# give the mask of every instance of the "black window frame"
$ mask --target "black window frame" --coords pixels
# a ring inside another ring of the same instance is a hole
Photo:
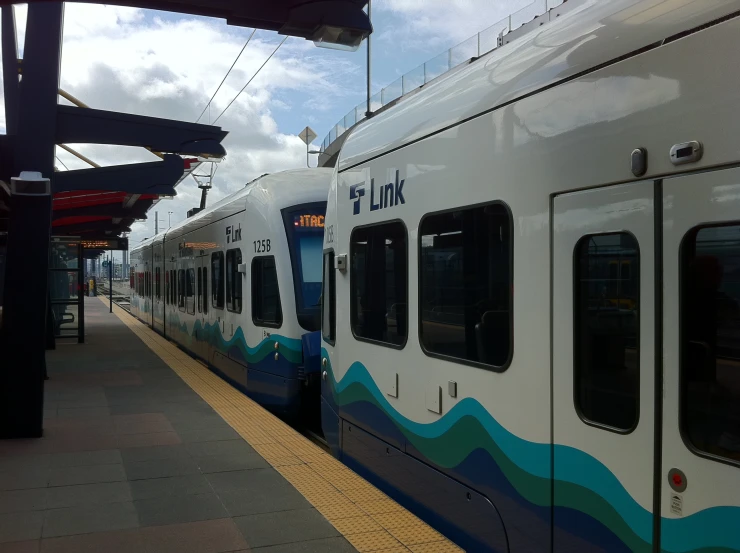
[[[679,316],[678,321],[679,338],[678,359],[678,426],[679,434],[684,444],[689,451],[698,457],[734,467],[740,468],[740,461],[700,449],[692,441],[685,427],[685,417],[686,405],[684,380],[686,372],[685,359],[685,336],[684,332],[685,314],[684,299],[686,291],[686,277],[687,259],[686,250],[687,240],[691,238],[695,247],[698,234],[703,229],[733,226],[740,226],[740,220],[729,220],[725,221],[701,223],[690,228],[683,236],[679,244],[678,305]]]
[[[185,287],[185,269],[181,268],[177,270],[178,283],[177,298],[177,303],[178,309],[182,312],[186,312]]]
[[[580,420],[586,425],[610,432],[621,435],[628,435],[634,432],[639,426],[642,414],[640,409],[642,377],[641,348],[642,310],[642,254],[641,245],[636,235],[631,231],[625,229],[606,232],[599,232],[586,234],[580,237],[574,246],[572,259],[573,309],[573,324],[571,329],[573,341],[572,347],[573,373],[573,403],[575,411]],[[638,265],[637,280],[637,300],[638,312],[636,338],[636,342],[638,369],[638,377],[635,395],[635,419],[633,424],[630,428],[624,429],[593,420],[585,416],[579,405],[578,378],[579,370],[578,366],[579,338],[580,334],[578,326],[580,321],[579,308],[579,286],[580,278],[578,251],[583,241],[588,240],[596,236],[606,236],[628,234],[634,241],[636,245]],[[658,293],[657,289],[654,293]]]
[[[251,283],[250,282],[251,298],[251,315],[253,324],[258,327],[281,328],[284,321],[281,292],[277,271],[277,265],[275,255],[265,255],[263,256],[256,256],[252,258],[250,269]],[[262,284],[262,276],[258,279],[254,278],[255,262],[261,262],[266,259],[272,259],[275,272],[275,278],[277,285],[277,291],[279,320],[274,322],[261,319],[257,317],[255,311],[257,306],[263,303],[255,300],[255,292],[257,284]]]
[[[419,222],[417,235],[417,336],[421,350],[426,356],[454,363],[482,369],[498,373],[505,373],[513,362],[515,342],[514,334],[514,230],[513,215],[511,209],[507,203],[501,200],[483,202],[454,207],[424,214]],[[493,205],[502,206],[508,216],[509,228],[509,257],[508,261],[510,290],[509,295],[509,352],[506,362],[502,365],[498,366],[456,357],[431,351],[425,347],[422,335],[423,330],[422,321],[423,303],[421,299],[422,289],[422,225],[427,218],[462,211],[484,208]]]
[[[208,269],[205,265],[202,269],[203,276],[202,277],[203,286],[202,293],[200,290],[199,292],[202,298],[202,313],[207,315],[208,311],[208,303],[209,299],[208,290]]]
[[[200,266],[197,268],[196,283],[197,281],[196,294],[196,305],[197,313],[202,313],[202,292],[201,294],[202,288],[202,269]]]
[[[336,272],[335,263],[336,255],[334,249],[330,248],[322,252],[322,285],[320,313],[321,317],[321,335],[323,340],[332,346],[336,345]],[[326,267],[325,261],[327,256],[330,256],[331,262],[330,275],[329,279],[331,288],[329,298],[330,337],[324,334],[324,314],[326,298],[326,288],[327,276],[325,271]]]
[[[185,293],[186,313],[193,315],[195,314],[196,291],[195,288],[196,284],[195,277],[195,271],[193,267],[188,267],[186,270],[186,288]]]
[[[230,312],[239,314],[243,311],[244,286],[242,280],[242,273],[239,272],[239,265],[243,263],[243,258],[241,248],[237,247],[226,250],[225,261],[225,269],[224,274],[225,278],[226,300],[226,309]],[[238,259],[232,260],[232,270],[229,274],[229,259],[230,255],[235,256],[238,252]],[[239,304],[238,309],[234,307],[235,299],[239,299]],[[237,286],[240,288],[240,295],[235,294]],[[228,275],[231,274],[231,282]]]
[[[211,299],[212,305],[215,309],[219,309],[223,310],[225,306],[225,293],[224,289],[225,285],[225,255],[223,251],[216,251],[211,254],[211,276],[212,280]],[[214,262],[217,262],[219,266],[219,271],[214,271]],[[212,286],[217,281],[218,287]]]
[[[310,318],[318,312],[320,317],[321,310],[320,306],[312,310],[310,306],[306,307],[302,286],[303,279],[302,268],[298,263],[300,254],[297,248],[297,244],[298,240],[294,231],[290,231],[292,223],[291,219],[298,213],[317,210],[322,210],[324,215],[324,222],[326,217],[327,201],[318,201],[292,206],[281,211],[291,263],[293,285],[297,315],[299,320],[299,324],[304,330],[310,327]]]
[[[410,291],[410,253],[408,229],[404,221],[400,218],[397,218],[364,225],[360,225],[353,228],[350,235],[348,261],[348,269],[350,281],[350,327],[352,335],[356,340],[397,350],[402,350],[406,347],[409,337],[409,313]],[[355,290],[356,282],[352,263],[353,253],[352,246],[355,232],[362,230],[394,224],[401,224],[405,234],[406,248],[406,330],[404,341],[400,344],[396,344],[359,336],[355,332],[355,326],[357,315],[355,297]]]
[[[170,269],[170,277],[171,285],[170,292],[170,304],[176,307],[177,303],[177,273],[176,269]]]

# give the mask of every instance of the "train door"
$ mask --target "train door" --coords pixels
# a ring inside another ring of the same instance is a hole
[[[209,305],[208,286],[208,270],[210,262],[210,256],[201,255],[195,259],[196,285],[196,308],[195,312],[196,320],[194,328],[195,340],[193,344],[193,349],[196,354],[203,359],[209,359],[209,338],[208,309]]]
[[[165,299],[163,291],[164,278],[163,271],[164,264],[163,259],[163,242],[156,242],[153,246],[153,266],[152,271],[153,285],[152,298],[153,306],[152,310],[153,318],[153,329],[160,333],[164,333],[165,315]]]
[[[556,552],[591,551],[652,551],[653,533],[654,416],[655,346],[654,294],[655,290],[654,200],[655,186],[653,182],[621,185],[560,195],[553,199],[552,277],[553,381],[553,547]]]
[[[663,182],[663,313],[664,381],[661,492],[662,529],[661,544],[664,552],[693,551],[740,551],[740,425],[740,168],[667,179]]]

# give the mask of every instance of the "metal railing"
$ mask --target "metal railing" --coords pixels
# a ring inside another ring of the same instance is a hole
[[[503,36],[562,4],[568,0],[534,0],[532,3],[439,55],[409,71],[370,98],[370,111],[374,112],[473,58],[476,58],[488,53],[505,44]],[[364,100],[344,116],[328,133],[321,144],[320,151],[324,152],[331,144],[347,130],[366,118],[367,101]]]

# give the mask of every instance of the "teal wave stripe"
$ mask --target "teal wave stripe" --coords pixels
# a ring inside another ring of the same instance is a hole
[[[255,364],[260,362],[277,351],[284,359],[291,363],[298,364],[302,362],[303,356],[302,343],[300,339],[290,338],[274,333],[264,338],[254,346],[249,346],[240,325],[232,337],[228,340],[223,337],[219,323],[208,323],[204,325],[197,318],[192,326],[192,330],[188,330],[188,322],[181,322],[176,312],[174,316],[168,316],[169,320],[186,336],[190,346],[195,338],[196,333],[204,332],[206,341],[215,347],[217,351],[225,354],[233,347],[238,347],[245,361]],[[273,348],[276,341],[279,345],[277,349]]]
[[[536,506],[550,506],[550,444],[525,440],[508,431],[474,398],[463,399],[441,418],[431,423],[419,423],[406,417],[393,408],[362,363],[355,362],[338,382],[329,363],[327,368],[334,397],[339,407],[366,400],[384,412],[411,444],[433,463],[446,468],[454,468],[478,448],[486,450],[517,492]],[[651,551],[653,514],[636,502],[613,473],[596,458],[578,449],[555,444],[555,454],[558,461],[555,471],[556,508],[564,507],[578,510],[598,520],[613,532],[633,551]],[[740,551],[740,531],[735,528],[740,520],[740,508],[718,506],[678,519],[663,519],[663,546],[665,553],[726,553]],[[328,353],[322,347],[322,357],[329,359]]]

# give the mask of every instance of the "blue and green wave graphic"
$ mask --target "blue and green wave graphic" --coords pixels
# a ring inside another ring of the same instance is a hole
[[[293,364],[301,364],[303,353],[301,340],[287,337],[274,333],[264,338],[254,346],[249,346],[240,325],[238,326],[232,337],[227,340],[223,337],[219,322],[201,324],[201,319],[196,319],[190,330],[186,322],[181,322],[177,314],[171,315],[166,318],[172,326],[176,327],[186,342],[185,347],[192,347],[193,340],[206,341],[223,355],[238,353],[240,360],[251,365],[257,365],[276,352],[280,353],[281,359]],[[273,348],[276,341],[279,345],[277,349]]]
[[[354,362],[340,381],[335,378],[331,366],[327,366],[334,401],[341,410],[362,403],[371,405],[388,418],[409,445],[414,448],[430,463],[453,475],[473,454],[486,453],[491,472],[500,472],[521,503],[530,505],[534,512],[551,506],[551,444],[527,441],[508,431],[478,402],[470,397],[461,400],[439,420],[426,424],[411,420],[396,411],[379,389],[363,364]],[[581,521],[588,520],[590,529],[582,538],[598,545],[619,543],[612,550],[651,551],[653,514],[634,500],[614,474],[596,458],[580,450],[567,446],[555,445],[555,520],[573,519],[572,512],[577,514],[578,523],[569,524],[568,532],[577,535],[585,526]],[[740,508],[717,506],[682,518],[662,520],[662,550],[668,553],[727,553],[740,551]],[[325,349],[321,356],[329,359]],[[505,521],[507,512],[501,512]]]

